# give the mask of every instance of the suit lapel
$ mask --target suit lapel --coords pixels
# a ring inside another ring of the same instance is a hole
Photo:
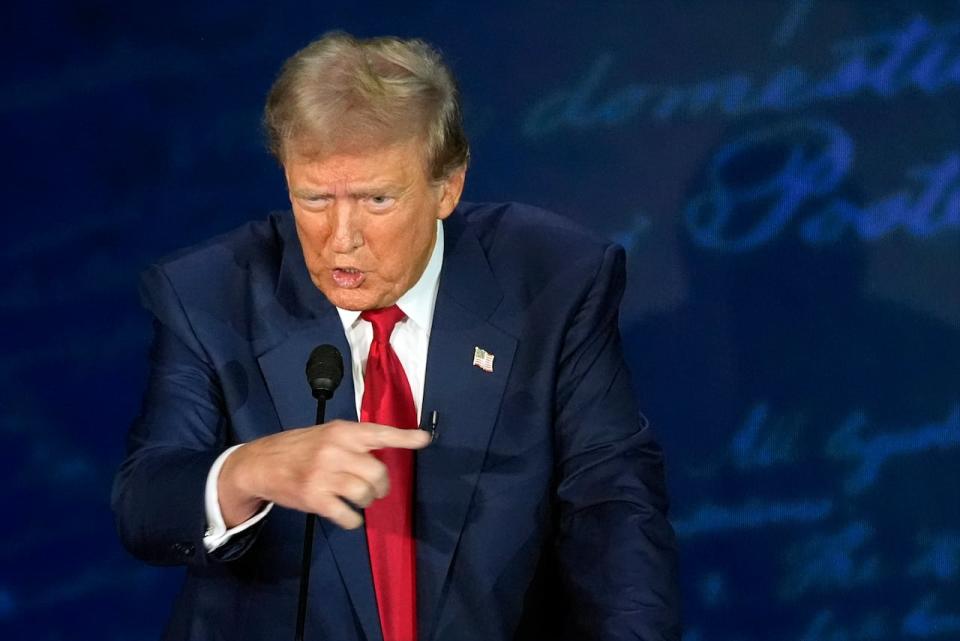
[[[280,229],[285,245],[274,305],[264,310],[265,330],[257,340],[259,351],[258,362],[283,430],[312,425],[316,417],[316,405],[306,381],[305,366],[310,353],[318,344],[329,343],[336,347],[344,358],[344,376],[339,388],[326,405],[325,420],[341,419],[357,421],[350,351],[337,310],[326,300],[309,279],[291,217],[282,222]],[[344,530],[320,517],[319,522],[347,590],[356,615],[369,641],[382,641],[364,528]],[[314,594],[314,598],[322,599],[322,595]]]
[[[422,414],[426,422],[434,409],[439,415],[437,440],[430,446],[416,454],[416,518],[419,640],[429,641],[435,626],[452,558],[466,521],[468,510],[500,406],[516,346],[516,339],[488,322],[502,296],[477,238],[455,215],[444,223],[446,249],[430,339]],[[472,364],[475,346],[494,354],[493,372],[487,372]]]
[[[325,343],[331,344],[339,350],[344,360],[344,374],[340,387],[326,405],[326,420],[337,418],[356,421],[354,387],[351,372],[350,352],[338,314],[334,313],[326,314],[283,338],[275,345],[257,358],[282,427],[286,429],[311,425],[315,422],[317,404],[307,383],[305,372],[307,359],[314,348]]]
[[[310,353],[320,344],[329,343],[339,350],[344,360],[344,375],[340,387],[326,406],[326,420],[337,418],[356,420],[354,387],[351,372],[351,354],[337,310],[313,284],[306,269],[292,215],[280,219],[278,227],[284,246],[276,289],[272,298],[259,311],[262,318],[254,343],[258,363],[283,429],[313,425],[317,407],[306,381],[305,366]]]

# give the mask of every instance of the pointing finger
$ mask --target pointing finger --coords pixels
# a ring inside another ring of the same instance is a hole
[[[356,445],[366,451],[387,448],[398,448],[415,450],[425,448],[431,441],[430,434],[420,429],[403,429],[371,423],[361,423]]]

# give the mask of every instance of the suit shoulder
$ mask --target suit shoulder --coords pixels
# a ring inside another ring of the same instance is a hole
[[[226,261],[235,266],[248,266],[274,257],[278,258],[282,252],[282,241],[280,227],[286,223],[284,219],[288,214],[280,213],[272,213],[265,220],[251,221],[231,230],[208,239],[197,244],[180,249],[167,255],[156,261],[156,265],[170,272],[176,272],[202,265],[213,266]]]
[[[167,317],[172,309],[182,308],[196,328],[203,323],[214,323],[220,326],[230,326],[242,335],[250,335],[253,311],[262,307],[276,290],[284,255],[285,240],[295,234],[291,213],[271,214],[266,220],[250,222],[199,244],[178,251],[159,260],[142,273],[140,283],[140,296],[143,305],[159,318]]]
[[[275,277],[281,262],[283,251],[283,226],[292,224],[287,213],[272,213],[264,220],[247,222],[239,227],[192,246],[177,251],[158,260],[152,267],[163,272],[182,294],[196,289],[207,290],[229,288],[238,277],[248,278],[252,272],[263,278]]]
[[[475,204],[465,203],[458,212],[478,238],[492,264],[506,263],[522,265],[535,271],[542,269],[561,269],[566,266],[584,261],[599,261],[607,251],[620,249],[614,243],[560,215],[535,206],[517,203]]]
[[[591,292],[610,292],[612,305],[617,306],[619,294],[625,285],[625,252],[618,245],[591,232],[563,217],[540,208],[512,203],[484,205],[465,204],[457,213],[470,236],[475,237],[502,298],[498,321],[503,329],[515,335],[523,333],[526,322],[535,317],[567,318],[578,310]]]

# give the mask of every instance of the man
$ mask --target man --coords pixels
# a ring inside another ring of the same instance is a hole
[[[632,400],[616,322],[624,281],[623,251],[546,212],[521,205],[459,205],[469,155],[455,84],[438,55],[423,42],[328,34],[289,59],[266,101],[265,122],[273,151],[285,171],[292,208],[166,260],[144,273],[142,298],[156,318],[150,381],[142,412],[130,432],[128,456],[116,478],[113,501],[121,537],[132,553],[153,564],[187,564],[187,578],[166,633],[167,639],[281,639],[293,637],[305,512],[321,516],[313,553],[306,638],[339,640],[678,639],[675,541],[668,523],[660,453]],[[342,385],[327,406],[327,423],[313,426],[315,405],[302,372],[312,348],[325,342],[339,347],[348,364]],[[415,426],[439,416],[435,440]]]

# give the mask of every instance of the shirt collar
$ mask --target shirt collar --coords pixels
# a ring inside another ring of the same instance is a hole
[[[430,257],[424,271],[416,283],[397,300],[396,304],[412,322],[422,329],[429,330],[432,324],[432,320],[437,294],[444,250],[444,237],[442,221],[438,219],[435,243]],[[337,311],[345,329],[351,328],[358,322],[361,312],[354,310],[348,310],[337,307]]]

